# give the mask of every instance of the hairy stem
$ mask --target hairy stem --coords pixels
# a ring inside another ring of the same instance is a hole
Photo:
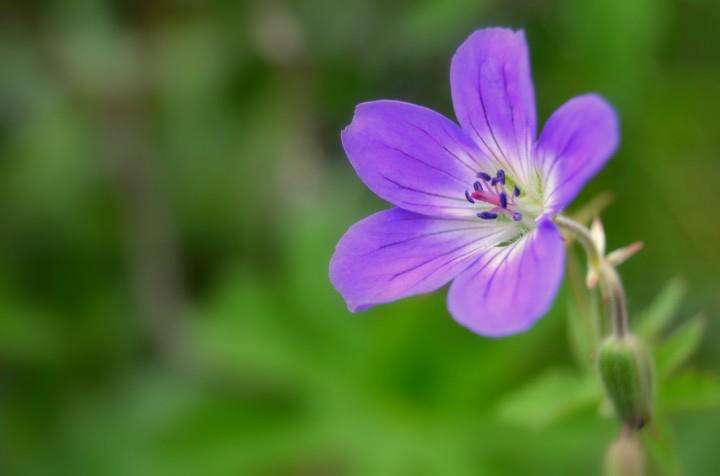
[[[602,255],[591,235],[590,230],[582,224],[562,215],[557,215],[554,220],[557,225],[575,238],[580,243],[587,253],[590,265],[595,268],[599,275],[601,288],[609,301],[609,310],[614,334],[619,338],[624,337],[628,331],[628,318],[625,293],[621,279],[615,268]]]
[[[614,331],[617,337],[623,337],[628,331],[628,316],[626,304],[626,297],[620,276],[615,268],[604,260],[601,265],[600,272],[601,278],[606,286],[610,302],[612,320],[614,327]]]

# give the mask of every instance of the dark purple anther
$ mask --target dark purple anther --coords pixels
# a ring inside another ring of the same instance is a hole
[[[512,214],[512,219],[515,221],[519,221],[522,219],[522,215],[520,212],[516,212]]]
[[[465,196],[468,201],[468,202],[472,203],[476,203],[475,202],[470,195],[470,194],[466,189],[465,194]]]
[[[520,193],[521,193],[520,189],[516,186],[514,186],[513,194],[515,197],[519,197]]]
[[[503,169],[498,169],[496,177],[497,177],[497,181],[502,184],[505,184],[506,179],[505,177],[505,173]]]
[[[491,176],[488,174],[483,172],[479,172],[478,174],[477,172],[477,177],[480,178],[485,181],[489,181],[491,180]]]
[[[491,182],[491,186],[495,186],[498,182],[498,179],[496,178],[492,178]]]
[[[475,191],[483,191],[482,186],[480,182],[477,181],[473,184]]]
[[[507,196],[505,192],[501,192],[499,195],[499,199],[500,205],[502,208],[507,208]]]
[[[496,213],[490,212],[485,211],[477,214],[478,217],[484,219],[496,219],[498,215]]]

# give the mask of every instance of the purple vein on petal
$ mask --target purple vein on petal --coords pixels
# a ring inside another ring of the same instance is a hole
[[[365,254],[370,254],[376,251],[398,245],[407,243],[416,240],[428,237],[433,236],[456,232],[474,230],[481,230],[486,229],[491,227],[485,227],[475,226],[473,227],[466,227],[440,231],[417,235],[406,239],[395,242],[385,244],[375,249],[370,251]],[[486,238],[491,236],[494,234],[489,234],[491,235],[486,235],[480,238]]]
[[[547,201],[556,194],[555,193],[572,180],[576,178],[578,175],[584,171],[583,167],[577,167],[573,172],[565,177],[563,181],[555,185],[553,189],[547,196]]]
[[[523,242],[525,240],[521,238],[513,243],[507,251],[500,263],[496,266],[491,275],[485,287],[484,294],[486,298],[493,284],[496,275],[503,265],[505,265],[519,243]]]
[[[431,134],[423,128],[412,123],[405,121],[407,125],[408,125],[417,129],[423,133],[428,137],[438,146],[444,150],[459,162],[470,170],[474,175],[477,171],[477,170],[458,157],[453,151],[449,150],[446,146],[442,144]]]
[[[523,268],[522,264],[526,253],[528,248],[534,248],[534,242],[528,245],[527,245],[522,248],[522,254],[519,260],[518,273],[516,278],[513,283],[513,289],[511,297],[511,301],[515,301],[520,282],[521,282],[523,274]],[[532,240],[531,235],[524,239]]]
[[[488,247],[483,245],[472,249],[458,256],[454,257],[448,261],[442,264],[414,284],[417,285],[421,283],[437,272],[445,266],[452,264],[473,255],[477,253],[481,250]],[[485,236],[484,238],[476,240],[467,244],[467,246],[473,245],[485,239],[500,233],[498,232],[493,234]],[[468,263],[467,270],[471,263]]]
[[[410,201],[408,200],[398,200],[399,203],[406,205],[422,207],[427,207],[434,208],[440,210],[444,209],[457,210],[468,210],[468,206],[460,206],[438,205]]]
[[[465,202],[465,200],[451,196],[423,190],[418,189],[404,185],[395,180],[394,180],[383,174],[380,174],[385,180],[402,189],[430,196],[447,199],[463,203]],[[461,208],[467,208],[466,206]]]
[[[447,252],[437,255],[432,258],[410,268],[404,270],[398,273],[393,274],[390,279],[391,281],[402,275],[413,271],[434,261],[464,248],[466,248],[486,239],[499,234],[507,230],[499,230],[495,232],[472,240]],[[481,246],[470,251],[458,257],[453,258],[449,261],[442,264],[416,282],[413,286],[415,286],[428,278],[448,264],[458,261],[468,256],[470,256],[482,249],[485,246]]]
[[[487,126],[489,132],[495,144],[500,155],[508,162],[508,159],[498,141],[495,135],[491,124],[488,118],[485,102],[484,103],[483,89],[481,85],[482,82],[480,78],[478,77],[476,85],[477,86],[478,96],[482,110],[484,119]],[[478,76],[480,75],[482,74],[482,67],[487,63],[483,63],[478,69]]]
[[[566,176],[562,182],[556,184],[546,198],[548,201],[554,196],[556,192],[562,188],[565,185],[578,176],[583,171],[583,167],[579,167],[570,174]]]
[[[457,217],[448,218],[442,217],[429,216],[418,214],[414,216],[392,219],[394,220],[388,220],[388,223],[397,223],[402,222],[423,220],[426,221],[439,221],[446,222],[448,221],[457,222],[478,223],[477,220]]]
[[[474,122],[472,115],[468,115],[468,120],[475,134],[482,143],[486,150],[487,157],[491,159],[495,164],[496,168],[502,168],[502,162],[495,151],[489,146],[483,137],[479,132]]]
[[[563,147],[562,151],[555,155],[549,169],[548,168],[545,174],[549,178],[554,168],[561,160],[572,144],[573,145],[581,131],[576,129],[572,134],[566,143]],[[543,159],[544,161],[544,154]],[[545,154],[545,152],[542,153]]]
[[[446,128],[446,124],[442,124],[441,127],[443,132],[448,139],[461,148],[467,147],[467,146],[458,142],[457,138],[452,135]],[[477,147],[477,151],[481,153],[483,158],[487,158],[489,154],[483,151],[478,144],[471,140],[473,139],[467,138],[471,143]],[[467,153],[470,158],[474,164],[481,168],[486,164],[482,164],[476,157],[469,153]]]
[[[506,105],[510,111],[510,115],[513,137],[515,144],[515,150],[518,155],[517,159],[521,162],[518,166],[523,170],[524,174],[526,171],[524,165],[525,160],[521,160],[519,156],[520,149],[517,137],[517,132],[515,122],[515,116],[514,118],[515,111],[509,96],[506,73],[507,64],[504,63],[501,68],[502,75],[503,89],[503,95]],[[517,177],[518,179],[521,177]]]
[[[406,152],[401,149],[391,146],[387,144],[383,143],[382,145],[387,148],[403,155],[408,158],[418,162],[422,164],[431,169],[435,170],[444,174],[456,181],[464,186],[466,182],[461,178],[457,177],[451,173],[444,169],[427,163],[424,161]]]
[[[478,92],[478,97],[481,107],[486,125],[496,147],[490,147],[483,137],[478,131],[473,119],[472,114],[468,114],[468,118],[472,128],[485,147],[486,147],[495,161],[498,168],[506,167],[512,171],[513,175],[518,176],[517,171],[512,163],[505,154],[496,137],[493,129],[488,118],[482,90],[479,77],[476,89]],[[482,67],[485,63],[478,68],[478,77],[481,73]]]
[[[474,271],[472,279],[476,278],[482,271],[490,265],[492,261],[504,251],[506,247],[497,247],[498,251],[482,265],[479,269]],[[487,255],[482,255],[474,262],[473,262],[471,266],[482,259]]]

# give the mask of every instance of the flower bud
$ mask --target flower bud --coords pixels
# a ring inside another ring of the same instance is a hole
[[[605,457],[604,476],[644,476],[645,458],[641,444],[633,434],[623,434],[609,447]]]
[[[633,335],[627,335],[620,338],[612,336],[608,338],[601,344],[598,354],[598,363],[600,376],[608,398],[612,403],[616,413],[626,424],[633,428],[640,428],[649,421],[652,409],[652,369],[648,353],[639,341]]]

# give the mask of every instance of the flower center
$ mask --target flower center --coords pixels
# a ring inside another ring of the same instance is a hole
[[[469,203],[481,205],[490,205],[490,209],[484,209],[476,214],[478,217],[485,220],[493,220],[503,216],[516,221],[520,221],[524,218],[520,210],[519,203],[522,192],[518,186],[513,184],[511,192],[504,169],[499,169],[494,177],[484,172],[479,172],[477,175],[478,180],[473,183],[473,191],[465,190],[465,197]]]

